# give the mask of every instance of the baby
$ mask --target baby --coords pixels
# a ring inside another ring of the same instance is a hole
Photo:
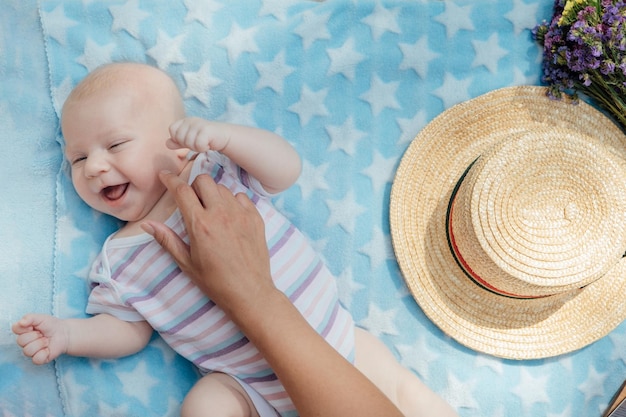
[[[428,415],[447,416],[457,415],[444,401],[430,390],[411,372],[399,365],[392,353],[376,338],[355,326],[350,315],[339,303],[334,278],[301,232],[273,207],[270,198],[292,185],[300,175],[301,159],[287,141],[272,132],[259,129],[186,117],[182,98],[173,80],[164,72],[145,64],[117,63],[101,67],[88,75],[70,94],[63,107],[61,125],[66,144],[65,156],[71,167],[72,182],[79,196],[92,208],[125,221],[124,226],[107,239],[90,272],[91,291],[86,311],[94,316],[84,319],[60,319],[48,315],[28,314],[12,326],[18,343],[35,364],[45,364],[63,354],[102,358],[114,358],[132,354],[146,347],[154,329],[177,352],[195,364],[203,375],[186,396],[181,411],[182,416],[297,416],[291,400],[262,356],[220,309],[185,276],[169,254],[142,227],[142,221],[151,220],[165,223],[185,240],[187,236],[182,219],[171,194],[167,192],[158,175],[163,170],[176,173],[190,183],[200,174],[208,174],[234,193],[244,192],[249,196],[264,219],[273,280],[309,322],[330,344],[368,377],[408,416]]]

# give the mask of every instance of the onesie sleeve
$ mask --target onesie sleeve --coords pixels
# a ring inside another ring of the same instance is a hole
[[[248,172],[224,155],[217,152],[210,152],[209,159],[212,160],[223,168],[226,173],[235,177],[247,188],[257,195],[268,198],[272,198],[276,196],[276,193],[271,193],[265,190],[260,181],[248,173]]]
[[[119,287],[118,283],[111,279],[110,271],[106,264],[106,259],[103,259],[103,252],[96,259],[93,264],[89,276],[91,291],[87,303],[86,312],[93,315],[105,313],[113,316],[121,320],[132,322],[145,320],[145,318],[140,314],[130,305],[124,301],[123,290]]]

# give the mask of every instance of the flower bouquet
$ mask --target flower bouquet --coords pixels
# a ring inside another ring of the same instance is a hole
[[[549,23],[545,21],[533,29],[533,36],[543,47],[543,81],[548,84],[550,97],[560,99],[563,93],[570,94],[576,101],[579,93],[586,95],[612,115],[625,132],[626,130],[626,37],[626,2],[619,0],[556,0],[552,19]]]

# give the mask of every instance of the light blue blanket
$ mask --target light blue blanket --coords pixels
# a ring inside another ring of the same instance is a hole
[[[197,377],[192,367],[172,352],[157,336],[141,354],[119,360],[95,360],[66,357],[39,368],[22,357],[8,326],[31,310],[67,317],[83,316],[87,292],[84,276],[102,241],[118,224],[87,209],[75,195],[63,165],[58,120],[59,109],[72,86],[90,70],[106,62],[124,60],[146,61],[170,72],[180,85],[190,114],[276,130],[294,144],[305,162],[299,183],[276,199],[276,204],[312,239],[338,280],[342,300],[357,321],[388,344],[399,359],[452,404],[463,417],[546,416],[550,417],[599,416],[626,375],[626,327],[620,326],[608,336],[583,350],[551,359],[515,362],[475,353],[447,337],[427,319],[407,291],[392,251],[388,220],[389,193],[395,170],[404,150],[423,126],[448,107],[499,87],[539,83],[541,55],[528,30],[552,13],[552,0],[397,1],[331,0],[321,3],[303,0],[211,0],[131,1],[3,0],[0,4],[0,134],[3,158],[0,238],[0,416],[176,416],[182,399]]]

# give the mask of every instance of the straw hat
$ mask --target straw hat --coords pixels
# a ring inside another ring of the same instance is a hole
[[[448,109],[426,126],[410,145],[400,163],[391,191],[390,218],[394,250],[410,291],[427,316],[446,333],[467,347],[500,357],[518,359],[545,358],[579,349],[603,337],[626,318],[626,186],[626,136],[609,119],[587,104],[549,100],[543,87],[524,87],[502,88]]]

